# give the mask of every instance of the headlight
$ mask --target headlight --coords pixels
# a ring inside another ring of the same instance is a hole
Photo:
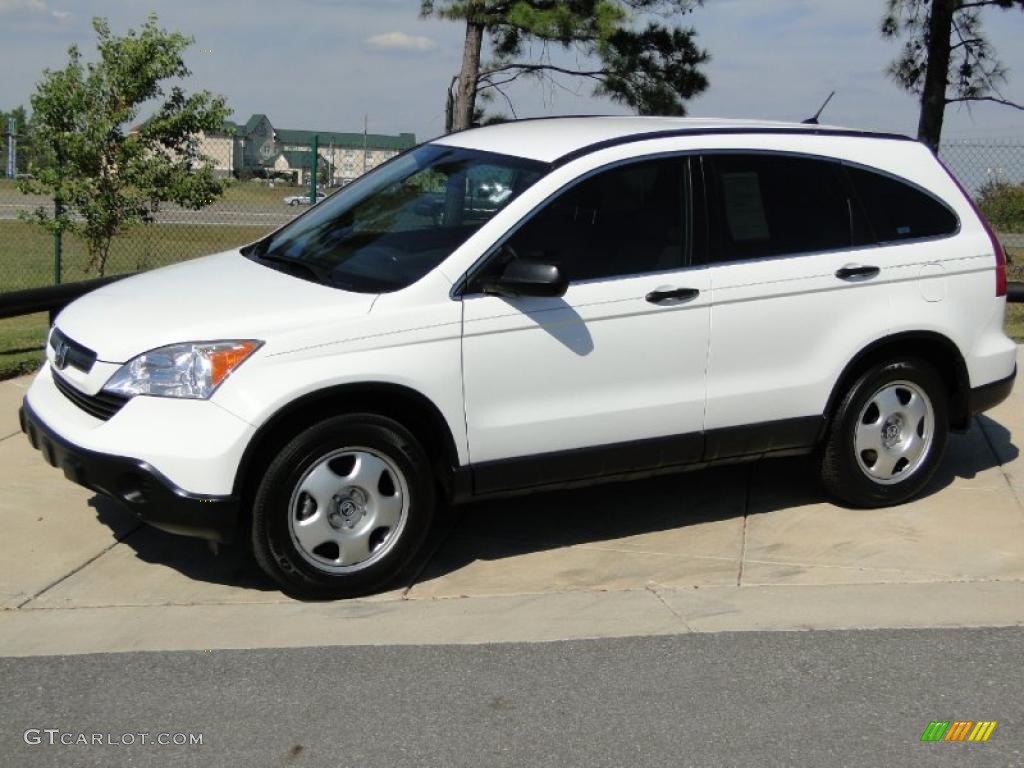
[[[103,387],[105,391],[127,396],[144,395],[181,398],[206,399],[210,397],[222,381],[263,343],[255,340],[181,343],[155,349],[140,355],[122,366]]]

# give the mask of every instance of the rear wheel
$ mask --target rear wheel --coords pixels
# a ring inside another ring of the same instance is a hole
[[[253,507],[253,548],[259,565],[289,594],[322,598],[351,597],[379,590],[412,568],[432,522],[435,503],[435,487],[425,452],[412,434],[393,420],[370,414],[336,416],[307,429],[291,440],[270,464],[256,492]]]
[[[831,421],[827,438],[820,454],[820,475],[827,492],[845,502],[859,507],[881,507],[900,503],[919,493],[930,479],[942,458],[948,438],[948,392],[935,369],[924,361],[909,359],[889,361],[874,366],[862,374],[845,395]]]

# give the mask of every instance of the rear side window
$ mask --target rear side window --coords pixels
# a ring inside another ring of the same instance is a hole
[[[851,207],[839,163],[810,158],[752,154],[717,154],[704,157],[710,188],[710,254],[713,261],[727,261],[848,248],[852,243]]]
[[[957,232],[958,224],[956,216],[948,207],[930,195],[917,188],[888,176],[857,167],[846,166],[847,172],[874,234],[875,241],[880,243],[949,235]]]

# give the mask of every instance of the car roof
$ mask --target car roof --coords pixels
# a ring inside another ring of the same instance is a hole
[[[520,156],[549,163],[559,163],[606,146],[669,135],[740,133],[760,134],[787,133],[807,133],[821,135],[854,135],[907,140],[906,136],[857,130],[834,126],[788,122],[738,119],[617,116],[588,116],[526,119],[465,130],[436,138],[432,143]]]

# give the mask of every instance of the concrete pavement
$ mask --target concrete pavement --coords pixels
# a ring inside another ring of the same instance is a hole
[[[298,603],[279,594],[239,552],[229,550],[214,558],[203,542],[176,537],[142,526],[118,506],[68,482],[29,447],[17,428],[16,409],[28,380],[0,382],[0,514],[7,535],[0,539],[0,655],[343,644],[500,642],[760,629],[1024,625],[1024,463],[1016,446],[1024,433],[1024,387],[1021,382],[1009,400],[951,440],[949,454],[929,489],[920,499],[893,509],[866,511],[840,508],[823,499],[804,460],[784,460],[479,504],[460,510],[435,537],[433,557],[416,579],[384,595],[335,603]]]

